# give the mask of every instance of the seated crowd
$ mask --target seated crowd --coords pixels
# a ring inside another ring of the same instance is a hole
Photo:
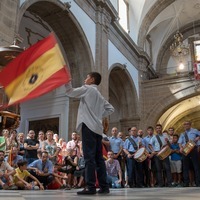
[[[35,137],[35,132],[32,130],[29,131],[26,138],[23,133],[17,134],[16,130],[9,131],[4,129],[0,138],[0,188],[5,189],[42,189],[64,189],[79,188],[83,187],[84,181],[84,166],[85,168],[84,158],[82,154],[82,146],[77,133],[72,133],[72,141],[66,142],[61,138],[59,139],[58,135],[49,130],[45,134],[43,131],[39,131],[37,140]]]
[[[105,164],[107,172],[107,181],[111,188],[116,188],[127,187],[131,188],[138,187],[179,187],[200,186],[200,161],[199,156],[200,132],[192,128],[190,122],[185,122],[184,127],[185,133],[179,135],[174,133],[174,129],[170,127],[168,131],[162,131],[162,125],[157,124],[155,128],[155,133],[153,127],[148,127],[145,136],[143,131],[134,127],[130,127],[126,136],[115,127],[112,128],[110,137],[103,133],[102,145],[105,159]],[[67,142],[49,129],[45,134],[42,130],[38,132],[38,137],[36,140],[34,131],[30,130],[26,136],[22,133],[17,134],[16,130],[9,131],[4,129],[0,138],[0,189],[18,189],[22,190],[47,189],[63,189],[68,190],[72,188],[79,188],[84,187],[85,164],[82,149],[82,144],[79,135],[75,132],[72,133],[71,140]],[[96,184],[98,188],[98,179]]]

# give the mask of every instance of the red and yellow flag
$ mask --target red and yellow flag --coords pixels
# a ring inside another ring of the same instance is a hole
[[[19,103],[35,98],[44,94],[70,81],[71,77],[55,37],[52,33],[48,37],[40,41],[23,52],[17,57],[8,64],[0,73],[0,82],[3,87],[4,85],[5,92],[9,98],[9,102],[8,105]]]

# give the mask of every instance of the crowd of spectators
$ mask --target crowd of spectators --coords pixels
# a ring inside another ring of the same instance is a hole
[[[180,134],[174,133],[174,128],[172,127],[164,131],[162,129],[162,125],[157,124],[155,130],[150,125],[145,132],[134,127],[129,128],[126,134],[113,127],[110,134],[103,134],[102,141],[102,146],[104,155],[107,174],[107,182],[111,188],[132,188],[136,187],[140,188],[147,187],[179,187],[200,186],[199,161],[200,131],[191,127],[191,122],[184,122],[184,133]],[[37,133],[37,139],[34,131],[30,130],[27,135],[19,133],[15,130],[10,130],[4,129],[0,138],[0,189],[25,189],[29,190],[38,189],[62,189],[69,190],[73,188],[76,189],[84,187],[85,165],[80,135],[75,132],[71,133],[71,141],[66,141],[49,129],[45,134],[42,130]],[[142,160],[138,160],[135,155],[141,153]],[[95,184],[98,188],[98,179]]]

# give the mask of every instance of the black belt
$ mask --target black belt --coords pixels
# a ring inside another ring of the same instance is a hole
[[[129,151],[130,154],[134,154],[136,152],[133,152]]]

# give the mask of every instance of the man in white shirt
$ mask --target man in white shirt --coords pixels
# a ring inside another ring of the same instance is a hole
[[[104,98],[100,93],[97,88],[101,81],[101,75],[97,72],[92,72],[87,75],[85,80],[85,84],[81,87],[77,88],[72,88],[71,83],[66,85],[67,93],[68,96],[76,98],[80,98],[80,103],[78,111],[77,124],[77,131],[80,131],[82,127],[82,139],[83,153],[85,161],[85,178],[86,188],[82,191],[77,192],[78,195],[96,194],[96,189],[95,184],[96,180],[95,175],[95,171],[97,172],[97,176],[99,183],[100,189],[97,193],[109,193],[109,187],[106,181],[106,169],[104,161],[102,154],[102,132],[103,134],[102,118],[107,116],[114,112],[113,106],[107,101]]]
[[[81,156],[82,146],[82,141],[79,140],[76,132],[73,132],[71,136],[72,138],[72,140],[67,142],[66,150],[67,149],[71,149],[72,151],[72,155],[75,155],[79,157]]]

